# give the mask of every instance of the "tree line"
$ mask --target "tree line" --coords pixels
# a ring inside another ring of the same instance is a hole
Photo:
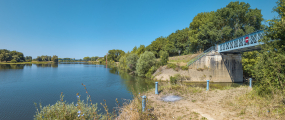
[[[18,62],[30,62],[34,59],[32,59],[32,56],[26,56],[26,58],[22,52],[12,51],[5,49],[0,49],[0,62],[5,61],[9,61],[13,63]],[[49,61],[58,62],[58,56],[54,55],[53,57],[45,55],[45,56],[43,55],[41,56],[36,56],[38,57],[33,60],[39,61]]]

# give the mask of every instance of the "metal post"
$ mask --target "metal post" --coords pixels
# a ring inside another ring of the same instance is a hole
[[[207,92],[209,89],[209,81],[211,80],[207,80]]]
[[[252,78],[249,78],[249,85],[252,89]]]
[[[147,96],[142,96],[142,112],[146,111],[145,110],[146,104],[146,99],[145,101],[146,97]]]
[[[158,94],[158,82],[155,82],[155,94]]]

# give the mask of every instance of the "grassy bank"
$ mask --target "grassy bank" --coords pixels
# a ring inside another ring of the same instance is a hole
[[[279,93],[273,96],[259,96],[255,90],[248,87],[249,86],[232,87],[228,86],[221,89],[210,89],[210,91],[206,91],[205,88],[195,87],[188,87],[184,85],[164,85],[159,88],[160,93],[157,95],[154,94],[154,89],[150,90],[147,92],[139,95],[147,95],[146,112],[141,114],[141,98],[137,96],[137,97],[128,104],[126,104],[122,107],[121,112],[119,119],[133,119],[133,120],[154,118],[155,119],[175,119],[179,120],[186,119],[198,119],[196,120],[205,119],[281,119],[285,117],[285,109],[283,95]],[[175,95],[183,97],[181,100],[174,102],[165,102],[160,99],[168,95]]]
[[[43,62],[33,61],[31,62],[19,62],[15,63],[7,62],[0,62],[0,64],[45,64],[54,63],[51,61],[45,61]]]

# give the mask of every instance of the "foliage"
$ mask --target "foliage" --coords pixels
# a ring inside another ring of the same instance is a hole
[[[108,52],[107,59],[108,61],[112,60],[116,62],[119,62],[120,58],[120,57],[125,55],[125,52],[121,50],[117,50],[113,49],[114,50],[109,50]],[[104,55],[104,60],[106,60],[106,58]]]
[[[128,69],[126,59],[126,55],[125,55],[121,57],[119,61],[119,66],[118,67],[123,70],[127,70]]]
[[[95,61],[100,57],[96,56],[95,57],[91,57],[90,59],[91,61]]]
[[[167,66],[167,68],[171,68],[176,71],[177,71],[181,68],[177,65],[172,63],[168,63]]]
[[[11,63],[17,63],[17,62],[14,58],[12,61],[11,59]]]
[[[279,17],[269,21],[269,26],[268,26],[266,31],[265,32],[266,36],[261,40],[265,43],[262,47],[262,48],[261,52],[256,55],[260,58],[255,66],[255,73],[256,79],[257,79],[260,86],[260,94],[267,94],[272,93],[274,96],[274,92],[277,88],[283,92],[284,91],[285,81],[285,33],[285,10],[285,0],[278,0],[277,5],[273,10],[278,13]],[[273,41],[270,40],[275,40]]]
[[[88,61],[92,60],[91,59],[88,55],[87,57],[84,57],[83,60]]]
[[[7,61],[5,62],[10,61],[13,59],[17,61],[17,62],[24,61],[25,61],[25,58],[23,53],[15,51],[11,51],[4,49],[0,49],[0,62],[3,61]]]
[[[184,70],[188,70],[190,68],[187,66],[181,66],[181,69]]]
[[[245,76],[250,76],[254,77],[254,67],[260,58],[258,56],[257,58],[258,51],[252,51],[250,52],[246,52],[242,54],[242,61],[243,71]]]
[[[132,53],[130,54],[126,57],[126,64],[128,68],[128,70],[132,71],[130,72],[136,71],[136,65],[139,58],[137,54]]]
[[[54,55],[53,56],[51,59],[53,62],[57,63],[58,61],[58,56]]]
[[[177,83],[177,81],[175,77],[171,76],[170,77],[170,83],[175,84]]]
[[[145,75],[154,64],[155,66],[156,61],[155,57],[153,53],[149,51],[147,51],[143,53],[138,60],[136,67],[136,70],[138,74],[138,76],[145,76]]]
[[[160,61],[162,65],[166,65],[168,60],[169,60],[169,56],[168,52],[164,51],[160,51]]]
[[[25,59],[25,61],[30,62],[32,61],[32,56],[26,56]]]
[[[158,69],[158,67],[154,65],[154,66],[151,67],[148,71],[145,76],[148,78],[152,78],[152,74]]]

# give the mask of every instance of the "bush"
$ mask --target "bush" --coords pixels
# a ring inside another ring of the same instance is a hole
[[[151,78],[153,73],[158,69],[156,66],[152,66],[149,70],[145,76],[148,78]]]
[[[184,70],[188,70],[188,66],[181,66],[181,69]]]
[[[128,69],[126,62],[126,55],[125,55],[121,57],[120,56],[119,63],[119,69],[126,70]]]
[[[11,59],[11,63],[17,63],[17,61],[13,59],[12,61]]]
[[[166,65],[168,60],[169,60],[169,56],[168,52],[164,51],[160,51],[160,57],[161,61],[160,59],[162,65]]]
[[[153,53],[148,51],[147,51],[143,53],[138,60],[136,67],[136,70],[138,74],[138,76],[145,76],[145,75],[154,64],[155,66],[156,60],[156,59]]]
[[[128,68],[131,72],[136,71],[136,65],[139,58],[137,54],[131,53],[133,54],[128,55],[126,58],[126,64]]]
[[[181,68],[179,66],[175,64],[169,63],[168,65],[167,63],[167,68],[171,68],[176,71],[177,71]]]
[[[34,115],[34,119],[40,120],[47,119],[65,119],[69,120],[74,119],[98,119],[102,116],[98,113],[97,107],[97,104],[91,104],[85,103],[79,99],[81,97],[78,97],[78,101],[76,105],[73,104],[75,103],[71,103],[69,104],[65,102],[67,101],[63,101],[63,97],[61,94],[61,101],[57,101],[54,105],[50,105],[42,107],[41,103],[40,106],[40,110],[37,109],[36,115]],[[88,99],[87,100],[88,102]],[[36,106],[36,103],[35,104]]]
[[[176,77],[170,76],[170,83],[175,84],[176,84],[177,80],[176,81]]]

